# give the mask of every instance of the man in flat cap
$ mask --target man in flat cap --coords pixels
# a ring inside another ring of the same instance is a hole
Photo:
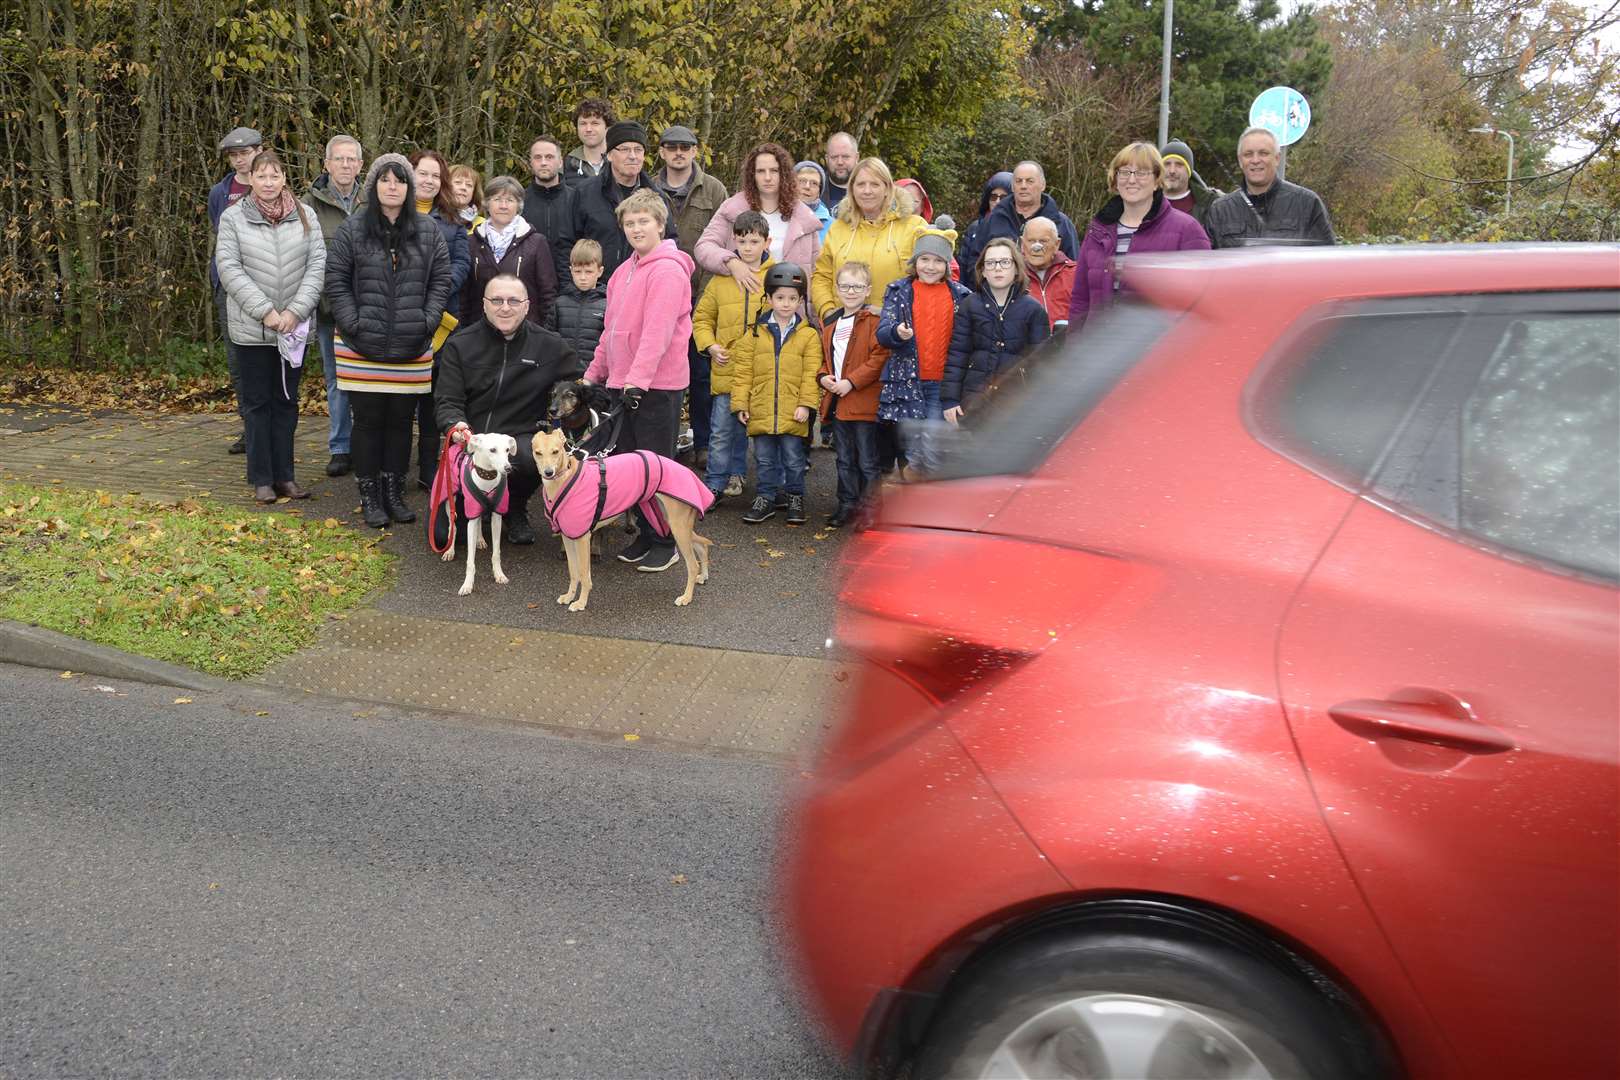
[[[250,164],[262,145],[262,136],[256,129],[237,126],[220,140],[218,148],[226,157],[232,171],[220,180],[209,193],[208,206],[211,230],[216,230],[221,216],[226,209],[250,193]],[[226,348],[229,371],[234,388],[238,382],[238,362],[227,332],[226,297],[211,256],[207,268],[217,315],[217,325]],[[240,434],[228,448],[231,454],[245,454],[245,439]]]

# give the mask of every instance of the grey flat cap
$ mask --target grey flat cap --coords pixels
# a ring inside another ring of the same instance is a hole
[[[660,138],[660,145],[698,145],[698,139],[690,128],[680,125],[672,125],[663,129]]]
[[[235,149],[257,147],[263,144],[263,139],[259,131],[248,127],[237,127],[222,138],[219,144],[219,150],[224,151]]]

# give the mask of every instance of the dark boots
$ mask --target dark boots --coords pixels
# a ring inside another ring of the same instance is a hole
[[[383,472],[379,477],[383,506],[388,516],[396,523],[413,523],[417,518],[405,501],[404,475]]]
[[[357,477],[356,480],[361,499],[361,508],[363,519],[366,525],[375,528],[384,528],[389,522],[389,516],[383,505],[379,478],[375,476],[369,477]]]

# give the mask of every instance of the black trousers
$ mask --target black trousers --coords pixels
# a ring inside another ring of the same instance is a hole
[[[293,437],[298,423],[298,393],[303,368],[291,368],[283,360],[277,347],[269,345],[232,345],[233,354],[237,359],[237,379],[239,408],[243,419],[248,483],[257,486],[294,480]]]
[[[216,284],[213,288],[213,297],[215,302],[219,331],[226,350],[228,370],[233,388],[237,395],[239,416],[243,412],[241,396],[240,360],[236,345],[230,340],[228,324],[228,295],[223,286]]]
[[[670,458],[674,457],[684,390],[646,390],[638,409],[625,411],[623,428],[616,451],[648,450]],[[667,549],[674,546],[671,537],[660,537],[637,508],[633,511],[636,522],[645,541],[654,547]]]
[[[420,398],[431,395],[383,393],[366,391],[350,392],[353,425],[351,448],[353,473],[360,478],[369,478],[385,472],[404,476],[408,472],[414,421]]]

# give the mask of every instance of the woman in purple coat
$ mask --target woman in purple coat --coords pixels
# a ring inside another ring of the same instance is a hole
[[[1109,188],[1116,193],[1092,219],[1081,242],[1069,313],[1070,333],[1077,331],[1089,315],[1107,308],[1127,286],[1127,257],[1152,252],[1210,249],[1209,238],[1194,218],[1166,203],[1162,192],[1163,162],[1154,145],[1136,141],[1115,155],[1108,169]]]

